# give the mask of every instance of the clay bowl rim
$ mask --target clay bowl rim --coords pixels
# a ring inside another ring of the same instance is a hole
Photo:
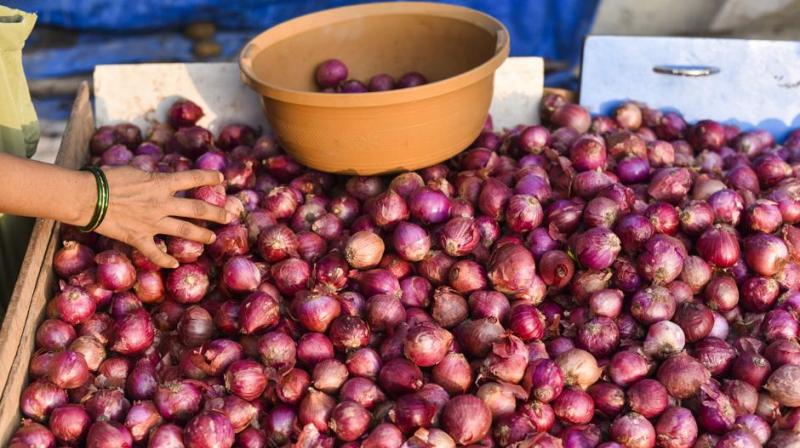
[[[339,7],[309,14],[281,23],[257,35],[244,46],[239,57],[239,64],[243,82],[264,97],[299,105],[328,107],[334,108],[373,107],[407,103],[434,97],[460,89],[491,76],[508,56],[510,49],[509,35],[503,23],[488,14],[466,7],[428,2],[383,2],[360,5]],[[332,26],[355,19],[389,15],[427,15],[455,19],[472,24],[496,35],[496,44],[494,54],[484,62],[462,73],[417,87],[380,92],[370,92],[354,94],[336,94],[290,89],[264,81],[253,69],[254,59],[273,42],[278,42],[300,33],[324,26]]]

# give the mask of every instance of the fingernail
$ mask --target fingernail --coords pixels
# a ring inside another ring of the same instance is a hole
[[[230,212],[226,212],[226,223],[230,223],[231,222],[235,219],[235,215],[234,214]]]
[[[179,262],[177,260],[173,260],[170,264],[172,269],[178,268],[179,266]]]
[[[209,240],[209,243],[207,244],[213,244],[216,240],[216,234],[212,234]]]
[[[224,175],[220,172],[218,172],[218,183],[222,183],[224,180]]]

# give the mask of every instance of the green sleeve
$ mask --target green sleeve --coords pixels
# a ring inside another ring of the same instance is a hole
[[[39,137],[39,127],[22,66],[22,49],[36,21],[36,15],[13,9],[0,5],[0,152],[29,157],[35,152]]]

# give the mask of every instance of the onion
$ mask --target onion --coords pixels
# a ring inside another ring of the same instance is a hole
[[[371,297],[367,303],[367,320],[371,329],[378,331],[387,331],[391,332],[395,326],[406,319],[406,313],[399,299],[393,295],[385,294],[378,294]]]
[[[304,328],[310,331],[322,332],[326,331],[331,322],[341,314],[341,307],[338,301],[333,297],[327,294],[305,291],[300,291],[295,297],[291,304],[292,314]]]
[[[453,398],[448,401],[443,410],[441,420],[442,427],[457,443],[464,444],[469,444],[474,443],[486,436],[490,430],[492,418],[488,407],[478,398],[473,395],[461,395]]]
[[[759,275],[768,276],[774,275],[782,269],[787,260],[789,255],[787,247],[783,241],[777,236],[761,233],[746,238],[744,242],[744,258],[748,266]]]
[[[544,358],[531,361],[526,368],[522,381],[523,388],[533,397],[537,400],[546,403],[550,402],[560,395],[564,385],[564,377],[561,369],[556,363],[549,359]]]
[[[555,360],[564,375],[565,384],[572,386],[576,386],[584,390],[596,382],[600,378],[601,372],[596,360],[591,354],[583,350],[576,348],[568,351],[558,356]]]
[[[89,429],[86,440],[86,446],[91,448],[110,447],[120,447],[127,448],[133,446],[133,439],[129,431],[123,426],[116,422],[96,421]]]
[[[97,265],[97,277],[98,281],[103,288],[116,292],[123,291],[132,287],[135,282],[136,274],[134,267],[128,258],[123,254],[113,250],[107,250],[96,255],[94,260]]]
[[[698,429],[696,421],[688,409],[680,407],[670,407],[661,415],[655,425],[656,439],[659,446],[666,448],[687,448],[693,446],[698,434]]]
[[[115,351],[124,355],[130,355],[142,352],[152,344],[155,331],[151,320],[148,314],[144,310],[140,310],[131,313],[123,317],[114,324],[114,335],[112,338],[110,348]]]
[[[340,316],[332,322],[329,332],[333,346],[341,351],[354,350],[366,346],[370,341],[371,331],[367,323],[358,317],[350,316]]]
[[[176,302],[185,304],[196,303],[203,299],[209,287],[209,278],[201,267],[196,264],[184,264],[172,271],[167,278],[166,288]]]
[[[800,366],[788,364],[779,367],[770,375],[764,387],[771,395],[775,399],[783,406],[789,406],[793,407],[800,406],[800,393],[797,388],[798,382],[797,378],[800,374]]]
[[[502,293],[509,294],[515,297],[523,298],[534,279],[535,275],[535,263],[531,253],[521,245],[512,243],[497,247],[492,254],[487,272],[489,279],[492,283],[495,289]]]
[[[140,443],[147,439],[151,430],[161,423],[161,417],[152,402],[148,401],[136,403],[130,408],[125,418],[124,425],[129,431],[134,441]]]
[[[432,377],[433,381],[445,389],[449,394],[456,395],[465,393],[469,388],[472,382],[472,373],[471,368],[465,356],[459,353],[448,353],[441,361],[432,368]]]
[[[621,244],[620,240],[614,233],[607,229],[602,227],[596,227],[578,235],[574,245],[576,257],[581,264],[591,269],[601,270],[610,267],[613,263],[621,248]]]
[[[323,334],[319,333],[306,333],[298,339],[297,352],[298,360],[307,365],[312,366],[321,360],[334,357],[334,348],[330,339]]]
[[[651,448],[655,446],[656,440],[656,431],[652,424],[644,417],[634,412],[630,412],[615,419],[610,428],[610,435],[612,439],[628,448]]]
[[[81,405],[69,404],[54,409],[50,415],[49,424],[49,428],[52,433],[50,437],[55,436],[56,440],[65,444],[76,444],[84,439],[91,424],[91,418]],[[36,445],[32,443],[29,445],[20,445],[23,446],[47,446],[49,445]],[[23,429],[36,424],[30,423],[27,425],[23,425]],[[15,446],[12,438],[11,446]],[[53,441],[49,446],[56,445]]]
[[[185,421],[198,412],[201,406],[201,390],[190,380],[185,380],[166,383],[161,385],[157,388],[153,397],[153,401],[159,412],[167,420]]]
[[[643,379],[633,384],[627,391],[628,404],[631,410],[647,418],[653,418],[661,414],[669,406],[669,397],[665,387],[655,380],[649,379]]]
[[[582,390],[574,388],[565,388],[561,394],[553,401],[553,409],[556,416],[563,421],[568,424],[576,425],[589,423],[593,417],[594,411],[594,403],[591,396]]]
[[[403,443],[404,438],[402,432],[394,425],[390,423],[382,423],[372,429],[370,433],[364,440],[361,445],[362,448],[400,448]]]
[[[252,334],[261,330],[267,329],[276,325],[279,319],[279,305],[278,300],[268,294],[259,291],[255,291],[247,296],[241,305],[239,317],[239,321],[241,332],[245,334]]]
[[[411,216],[425,224],[436,224],[444,222],[449,218],[451,205],[450,200],[447,196],[439,191],[424,187],[416,189],[413,193],[409,195],[409,207]]]
[[[31,383],[22,391],[20,402],[20,409],[24,415],[38,421],[44,421],[48,416],[52,410],[67,403],[68,399],[66,391],[51,383],[46,381],[39,380]]]
[[[353,441],[359,438],[367,429],[369,425],[371,416],[367,410],[357,403],[350,401],[343,401],[334,408],[331,413],[331,418],[329,426],[339,439],[345,441]]]
[[[99,389],[90,395],[88,399],[84,401],[84,405],[87,411],[94,420],[111,420],[121,422],[130,408],[130,403],[125,397],[120,389]]]
[[[622,388],[612,383],[598,382],[591,386],[587,391],[592,398],[595,404],[596,411],[602,415],[612,418],[618,415],[623,409],[625,405],[625,393]]]
[[[680,353],[665,360],[658,369],[657,376],[658,380],[664,385],[672,396],[679,399],[685,399],[691,397],[699,392],[701,386],[707,382],[710,377],[710,373],[699,361],[684,353]]]
[[[233,428],[230,421],[225,414],[219,411],[212,410],[210,411],[204,411],[194,417],[189,421],[184,429],[184,438],[187,448],[195,447],[200,448],[229,448],[233,446],[235,435]]]

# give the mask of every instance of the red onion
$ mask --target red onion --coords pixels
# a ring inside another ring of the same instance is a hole
[[[398,279],[385,269],[374,269],[366,271],[358,271],[350,276],[358,283],[362,293],[368,297],[379,294],[388,294],[400,297],[402,293]]]
[[[295,297],[291,304],[292,314],[304,328],[310,331],[325,332],[333,320],[341,314],[341,307],[338,301],[332,296],[325,294],[307,291],[301,291]]]
[[[91,448],[110,447],[114,447],[129,448],[133,446],[133,439],[128,429],[116,422],[96,421],[89,429],[86,440],[86,446]]]
[[[295,258],[289,258],[271,266],[271,275],[277,288],[282,294],[291,295],[305,289],[311,274],[311,270],[309,265],[306,261]]]
[[[489,382],[483,384],[477,391],[476,396],[483,401],[488,408],[493,418],[501,418],[509,415],[513,413],[517,406],[517,400],[526,398],[525,392],[518,386],[512,384],[506,383]]]
[[[386,398],[384,394],[373,381],[366,378],[356,377],[348,380],[342,385],[339,395],[341,400],[348,400],[356,402],[367,409],[372,409],[377,405],[384,402]]]
[[[699,392],[701,386],[707,382],[710,377],[710,373],[699,361],[684,353],[680,353],[665,360],[658,369],[657,378],[667,389],[671,396],[680,399],[685,399],[693,396]]]
[[[797,379],[800,374],[800,366],[787,364],[777,368],[769,377],[764,387],[774,399],[778,401],[781,405],[795,407],[800,405],[800,394],[797,387]]]
[[[288,404],[294,404],[300,401],[311,383],[309,374],[306,371],[295,368],[289,370],[280,377],[278,384],[275,386],[276,394],[281,401]]]
[[[135,282],[136,278],[136,274],[135,269],[129,259],[123,254],[113,250],[107,250],[96,255],[94,260],[97,265],[97,279],[101,286],[106,289],[117,292],[131,288]]]
[[[243,359],[235,361],[229,365],[224,376],[225,386],[228,391],[248,401],[254,400],[260,396],[266,387],[267,379],[262,365],[252,360]]]
[[[582,265],[591,269],[601,270],[609,267],[613,263],[621,248],[621,244],[620,240],[614,233],[607,229],[602,227],[595,227],[577,236],[574,244],[575,254],[578,260]]]
[[[707,285],[705,289],[706,302],[710,308],[723,312],[729,311],[735,308],[739,301],[739,291],[735,281],[731,276],[719,275],[712,278]]]
[[[90,370],[97,370],[103,359],[105,359],[106,353],[104,345],[92,336],[81,336],[71,343],[68,349],[81,355],[85,360]]]
[[[578,347],[586,350],[598,356],[605,356],[612,353],[619,343],[619,331],[617,326],[613,319],[606,317],[597,317],[583,324],[578,330],[576,339]]]
[[[669,398],[666,388],[657,381],[650,379],[643,379],[633,384],[627,391],[628,404],[631,410],[647,418],[653,418],[661,414],[667,407],[669,403]]]
[[[668,289],[660,286],[654,286],[638,291],[631,299],[631,314],[640,322],[646,325],[649,325],[659,321],[671,319],[676,310],[676,306],[674,298]]]
[[[437,325],[430,323],[421,323],[409,329],[404,345],[404,353],[406,357],[419,367],[429,367],[438,364],[444,357],[449,349],[453,339],[452,335],[447,331]]]
[[[727,372],[733,361],[736,355],[734,348],[729,344],[723,340],[713,337],[708,337],[697,342],[694,347],[694,355],[708,370],[714,376],[720,376]]]
[[[329,333],[333,346],[340,351],[354,350],[365,346],[369,343],[371,334],[370,328],[364,320],[354,316],[340,316],[331,323]]]
[[[471,218],[456,217],[449,220],[442,229],[439,240],[439,243],[447,254],[454,257],[464,256],[473,251],[480,241],[480,235],[475,225],[475,221]]]
[[[333,409],[336,405],[336,400],[328,395],[324,393],[311,388],[300,403],[298,409],[298,420],[301,425],[312,424],[320,431],[327,431],[328,423]]]
[[[99,389],[90,395],[88,399],[84,401],[84,405],[87,411],[94,420],[111,420],[121,422],[130,408],[130,403],[124,395],[122,390],[118,389]]]
[[[403,443],[404,438],[402,432],[394,425],[390,423],[381,423],[373,429],[363,441],[361,445],[362,448],[400,448]]]
[[[378,294],[371,297],[367,303],[367,314],[366,318],[371,328],[376,331],[387,331],[391,332],[395,326],[406,319],[406,313],[399,299],[393,295],[385,294]]]
[[[587,134],[580,137],[573,142],[569,150],[570,159],[574,168],[579,171],[584,171],[597,169],[604,167],[606,160],[606,152],[605,143],[602,138],[591,134]]]
[[[515,297],[523,298],[534,279],[535,275],[535,263],[530,252],[521,245],[513,243],[503,245],[495,249],[490,259],[487,274],[495,289],[502,293],[509,294]]]
[[[411,216],[425,224],[435,224],[444,222],[449,218],[450,212],[450,199],[444,194],[438,191],[426,187],[422,187],[410,194],[408,198],[410,211]]]
[[[585,424],[590,422],[594,413],[594,403],[591,396],[587,393],[577,388],[565,388],[561,394],[553,401],[553,409],[557,417],[566,423],[574,425],[581,424]]]
[[[330,340],[323,333],[305,333],[298,341],[297,350],[297,356],[300,361],[308,366],[312,366],[321,360],[334,357],[334,350],[333,345]]]
[[[698,406],[696,411],[698,422],[701,428],[709,432],[716,434],[721,434],[731,429],[735,419],[735,412],[728,397],[720,391],[718,386],[714,383],[709,383],[701,387]]]
[[[374,379],[380,371],[381,365],[380,355],[371,348],[361,348],[350,354],[347,358],[346,363],[348,371],[353,375],[357,376],[361,376]]]
[[[407,219],[409,216],[409,208],[405,200],[392,189],[380,194],[370,203],[368,208],[369,214],[377,226],[384,228],[389,228],[393,227],[400,221]]]
[[[89,369],[83,356],[73,351],[65,351],[55,355],[50,362],[50,367],[47,373],[47,379],[57,386],[63,389],[74,389],[84,384],[89,378]]]
[[[698,429],[696,421],[688,409],[680,407],[670,407],[660,416],[655,426],[657,445],[666,448],[689,448],[693,446],[698,434]]]
[[[477,262],[470,260],[459,260],[451,267],[448,274],[449,284],[456,290],[461,293],[467,293],[485,288],[487,285],[486,275],[483,266]]]
[[[348,240],[344,252],[344,256],[348,263],[354,268],[359,269],[363,269],[377,266],[384,252],[384,242],[378,235],[370,231],[360,231],[353,234]]]
[[[555,399],[563,391],[564,381],[563,374],[559,366],[551,360],[546,358],[531,361],[528,365],[522,379],[522,385],[527,392],[538,401],[548,403]]]
[[[190,380],[185,380],[166,383],[161,385],[157,388],[153,397],[153,401],[159,412],[165,419],[170,420],[185,421],[198,412],[201,407],[201,392],[197,385]]]
[[[37,346],[47,350],[64,350],[76,337],[75,328],[61,320],[55,319],[48,319],[41,323],[37,329],[35,338]]]
[[[596,411],[605,416],[612,418],[618,415],[623,409],[625,405],[625,393],[622,388],[612,383],[598,382],[591,386],[587,391],[594,401]]]
[[[369,425],[371,416],[367,410],[357,403],[350,401],[343,401],[334,408],[331,414],[330,428],[340,440],[347,441],[353,441],[359,438],[367,429]]]
[[[379,383],[384,390],[391,395],[397,396],[417,390],[422,386],[422,374],[419,368],[409,361],[401,358],[397,358],[389,361],[382,367],[379,377]]]
[[[504,215],[506,207],[513,192],[507,185],[494,178],[488,178],[485,181],[478,198],[478,207],[482,213],[494,219],[498,220]]]
[[[431,310],[431,315],[438,324],[445,328],[449,328],[453,327],[467,318],[469,312],[467,301],[459,294],[454,290],[448,287],[439,287],[434,292]]]
[[[656,446],[656,432],[652,424],[644,417],[634,412],[630,412],[615,419],[610,428],[610,435],[612,439],[628,448],[652,448]]]
[[[787,260],[789,255],[787,247],[781,239],[773,235],[761,233],[746,238],[744,242],[744,258],[750,268],[759,275],[767,276],[771,276],[779,272],[783,267]]]
[[[560,127],[569,127],[580,133],[584,133],[589,129],[591,122],[591,117],[586,109],[576,104],[566,104],[562,106],[554,109],[550,118],[553,124]]]
[[[184,127],[193,126],[198,120],[204,116],[202,108],[190,100],[179,100],[171,105],[167,113],[167,121],[173,128],[178,129]]]
[[[463,394],[468,390],[472,383],[472,374],[470,365],[464,355],[459,353],[448,353],[432,370],[432,379],[449,393],[453,395]]]
[[[128,412],[123,425],[129,430],[134,441],[141,443],[147,439],[151,430],[160,424],[162,419],[152,402],[148,401],[143,401],[133,405]]]
[[[196,264],[184,264],[172,271],[168,276],[166,288],[176,302],[185,304],[198,302],[204,298],[209,286],[209,279],[203,268]]]
[[[61,406],[67,403],[68,399],[66,391],[51,383],[46,381],[39,380],[31,383],[22,391],[20,402],[20,409],[24,415],[38,421],[45,421],[52,410]]]
[[[188,347],[198,347],[208,341],[214,333],[214,327],[211,315],[204,308],[194,305],[186,309],[178,325],[178,332],[182,339],[182,342]]]
[[[222,271],[221,278],[227,288],[234,293],[245,293],[254,291],[261,282],[261,274],[257,266],[254,262],[247,258],[239,256],[235,256],[228,259],[223,266]],[[272,267],[275,271],[277,265]]]
[[[233,446],[235,435],[233,428],[230,421],[226,415],[219,411],[212,410],[210,411],[204,411],[193,418],[188,422],[184,430],[184,438],[187,448],[197,447],[198,448],[229,448]]]
[[[601,372],[596,360],[591,354],[581,349],[575,348],[559,355],[555,360],[563,374],[566,385],[575,386],[585,389],[596,382],[600,378]]]
[[[63,321],[71,325],[77,325],[86,321],[94,314],[96,307],[95,301],[87,294],[85,290],[79,287],[65,285],[59,294],[57,294],[51,303],[55,308],[57,316]]]
[[[311,380],[314,387],[319,390],[326,393],[333,394],[337,392],[342,385],[347,379],[349,374],[345,365],[340,361],[333,359],[323,360],[316,364],[313,370]]]
[[[749,311],[762,312],[771,308],[776,301],[779,293],[779,285],[775,279],[763,277],[754,276],[746,279],[741,286],[742,300],[743,308]]]
[[[265,329],[272,327],[278,323],[279,315],[279,301],[267,294],[260,291],[255,291],[247,296],[241,305],[239,317],[239,322],[242,334],[252,334]]]
[[[69,404],[54,409],[50,415],[49,426],[53,436],[61,443],[75,445],[84,439],[91,424],[91,418],[81,405]],[[22,446],[48,446],[31,444]],[[31,423],[27,425],[23,425],[23,427],[34,425]],[[52,442],[49,446],[54,446],[56,442]],[[12,438],[11,446],[15,446]]]
[[[481,439],[489,432],[491,425],[491,415],[487,406],[478,398],[473,395],[461,395],[451,399],[445,406],[442,412],[441,423],[443,428],[457,443],[464,444],[469,444],[474,443]]]
[[[56,272],[61,278],[67,278],[77,274],[91,267],[94,262],[94,253],[90,248],[75,241],[65,241],[62,248],[55,253],[53,260],[53,265]]]

